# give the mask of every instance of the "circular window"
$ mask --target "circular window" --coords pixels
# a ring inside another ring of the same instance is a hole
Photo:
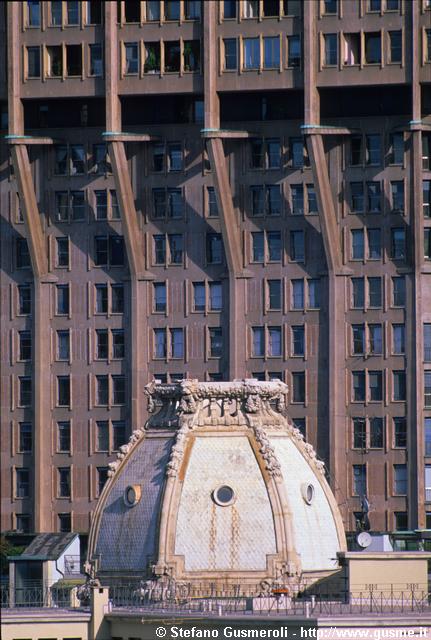
[[[221,506],[228,506],[232,504],[235,499],[235,495],[234,491],[230,486],[226,485],[222,485],[213,491],[213,498],[216,503]]]
[[[141,495],[141,487],[138,485],[130,485],[126,487],[123,497],[125,505],[129,507],[133,507],[139,502]]]
[[[313,485],[309,483],[305,483],[301,486],[301,490],[302,496],[305,502],[310,505],[313,502],[315,494],[315,489]]]

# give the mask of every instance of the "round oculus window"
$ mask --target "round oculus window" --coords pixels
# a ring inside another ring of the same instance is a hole
[[[125,505],[129,507],[133,507],[139,502],[141,495],[141,487],[138,485],[130,485],[126,487],[123,496]]]
[[[301,490],[302,496],[305,502],[309,505],[311,505],[314,499],[315,495],[315,489],[312,483],[305,483],[301,486]]]
[[[234,502],[235,498],[235,492],[230,486],[226,485],[222,485],[213,491],[213,498],[216,503],[221,506],[229,506]]]

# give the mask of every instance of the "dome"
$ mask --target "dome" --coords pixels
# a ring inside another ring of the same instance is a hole
[[[110,464],[109,478],[100,498],[93,518],[89,543],[89,559],[99,577],[124,581],[135,579],[156,579],[168,575],[173,579],[202,585],[220,581],[253,585],[286,581],[298,577],[322,575],[337,569],[337,553],[346,549],[344,531],[339,510],[325,476],[323,463],[317,460],[315,452],[285,415],[286,385],[278,381],[265,383],[252,380],[210,383],[186,380],[173,384],[152,384],[147,386],[150,417],[143,429],[134,432],[128,444],[122,447],[117,460]]]

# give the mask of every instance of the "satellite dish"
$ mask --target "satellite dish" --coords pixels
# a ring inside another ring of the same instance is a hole
[[[372,538],[370,534],[368,532],[364,531],[358,534],[356,540],[359,545],[363,548],[367,548],[371,543],[372,542]]]

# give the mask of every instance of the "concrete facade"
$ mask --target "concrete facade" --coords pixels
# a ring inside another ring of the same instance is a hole
[[[3,3],[0,16],[4,65],[0,69],[3,139],[1,148],[2,362],[2,530],[85,531],[115,452],[147,418],[142,388],[154,377],[169,381],[183,376],[211,380],[241,377],[280,378],[290,386],[289,413],[327,464],[346,530],[354,530],[363,492],[369,497],[371,528],[383,531],[431,526],[431,492],[424,475],[431,472],[431,377],[430,148],[431,79],[430,8],[428,0],[305,2],[151,2]]]

